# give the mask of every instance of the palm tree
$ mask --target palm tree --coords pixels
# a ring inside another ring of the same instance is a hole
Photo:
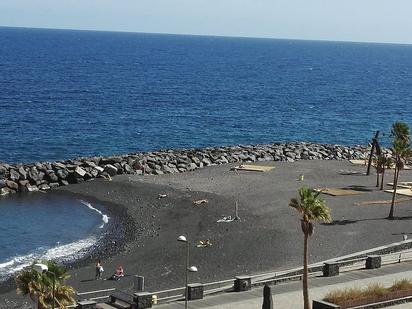
[[[53,307],[53,275],[50,273],[55,273],[55,298],[56,308],[66,308],[66,306],[71,305],[75,303],[74,295],[75,295],[74,289],[70,286],[64,284],[64,281],[69,278],[67,271],[53,262],[49,261],[43,261],[40,263],[48,265],[49,272],[40,274],[32,268],[35,263],[30,267],[24,270],[17,275],[16,279],[17,290],[24,295],[28,295],[38,306],[39,309],[48,309]]]
[[[321,192],[316,192],[311,188],[303,187],[298,190],[299,198],[292,198],[289,203],[289,206],[295,209],[298,213],[302,214],[301,224],[301,228],[304,235],[304,247],[303,270],[303,279],[302,277],[303,287],[304,309],[310,309],[308,286],[308,239],[313,233],[314,228],[313,223],[315,221],[326,222],[330,222],[331,218],[330,214],[330,210],[326,205],[325,201],[320,198],[319,196]]]
[[[409,128],[407,124],[402,122],[395,122],[392,126],[391,135],[393,139],[392,142],[392,149],[394,161],[394,169],[393,194],[392,198],[390,211],[388,219],[394,219],[394,207],[399,176],[400,170],[402,170],[404,166],[404,161],[411,156],[410,141],[410,137]]]
[[[393,164],[393,160],[389,157],[385,155],[381,154],[376,157],[375,160],[374,164],[376,169],[377,175],[377,182],[376,187],[379,187],[379,183],[380,181],[380,190],[383,190],[385,170],[391,168]],[[379,181],[379,174],[381,176]]]
[[[383,190],[384,182],[384,178],[386,169],[390,169],[393,165],[393,159],[385,155],[381,155],[378,159],[379,163],[380,163],[381,173],[380,190]]]
[[[380,179],[380,174],[383,173],[383,169],[382,160],[383,156],[377,156],[374,160],[374,166],[376,170],[377,179],[376,180],[376,187],[379,187]]]

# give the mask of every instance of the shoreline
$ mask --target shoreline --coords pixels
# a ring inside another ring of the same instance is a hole
[[[96,241],[88,247],[81,249],[72,256],[68,255],[62,256],[56,259],[57,263],[65,267],[69,270],[81,267],[94,262],[97,258],[106,259],[111,257],[123,250],[126,245],[130,242],[133,237],[134,231],[134,219],[127,215],[125,207],[108,202],[103,203],[94,197],[89,195],[75,194],[68,191],[58,190],[54,190],[53,194],[72,198],[75,200],[86,200],[99,210],[103,211],[108,215],[110,219],[109,223],[105,225],[99,233],[91,236],[96,237]],[[0,282],[0,294],[14,290],[15,286],[14,277],[19,270],[4,277]]]

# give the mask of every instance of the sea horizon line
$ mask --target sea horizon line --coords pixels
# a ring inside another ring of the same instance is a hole
[[[405,42],[389,42],[353,40],[336,40],[328,38],[310,38],[288,37],[257,36],[229,35],[224,35],[200,33],[179,33],[157,32],[152,32],[136,31],[117,29],[79,29],[67,27],[67,28],[40,27],[36,26],[20,26],[0,25],[0,28],[19,29],[44,30],[59,31],[68,31],[91,32],[116,33],[138,34],[143,35],[154,35],[177,36],[200,37],[225,38],[230,39],[272,40],[281,41],[298,41],[309,42],[332,43],[364,44],[383,45],[391,45],[412,46],[412,42],[409,43]]]

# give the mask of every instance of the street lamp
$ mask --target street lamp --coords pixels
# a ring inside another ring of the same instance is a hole
[[[55,283],[56,277],[55,273],[48,270],[48,266],[47,265],[38,263],[33,265],[33,269],[37,272],[41,274],[44,273],[48,273],[52,275],[52,280],[53,288],[52,292],[53,298],[53,304],[52,309],[55,309]]]
[[[188,307],[188,273],[191,272],[197,272],[198,270],[196,266],[190,266],[189,268],[189,249],[190,247],[189,242],[186,237],[187,236],[182,235],[178,237],[177,241],[186,243],[187,245],[186,263],[185,272],[185,309],[189,308]]]

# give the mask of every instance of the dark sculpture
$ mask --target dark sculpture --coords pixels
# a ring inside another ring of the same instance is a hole
[[[263,302],[262,309],[273,309],[273,301],[271,291],[271,289],[266,283],[263,289]]]

